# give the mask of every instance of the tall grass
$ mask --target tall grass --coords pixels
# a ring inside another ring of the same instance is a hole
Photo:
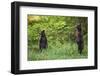
[[[29,61],[38,60],[48,60],[63,59],[80,59],[81,57],[81,59],[89,57],[88,56],[87,45],[85,45],[81,55],[79,53],[77,48],[77,44],[73,42],[63,43],[63,44],[59,42],[54,43],[56,44],[52,43],[49,43],[48,48],[46,49],[42,49],[44,50],[40,51],[38,45],[31,46],[31,48],[28,47],[28,59]]]

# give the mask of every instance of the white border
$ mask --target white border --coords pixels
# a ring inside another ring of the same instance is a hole
[[[22,7],[21,5],[20,10],[20,70],[38,69],[51,68],[69,67],[73,67],[86,66],[93,66],[94,64],[94,11],[90,10],[92,11],[88,10],[83,10],[63,9],[51,8],[35,7],[24,7],[26,6]],[[60,60],[52,60],[36,61],[27,61],[27,14],[43,15],[53,15],[68,16],[82,16],[80,17],[84,16],[88,17],[88,58],[86,59],[76,59]]]

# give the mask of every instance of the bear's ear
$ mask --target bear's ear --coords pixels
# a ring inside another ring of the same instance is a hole
[[[42,31],[45,32],[45,30]]]

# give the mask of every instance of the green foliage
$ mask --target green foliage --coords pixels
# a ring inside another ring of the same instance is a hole
[[[87,56],[87,39],[88,35],[87,37],[88,30],[87,17],[77,17],[71,16],[73,17],[69,16],[40,16],[28,15],[28,60],[43,60],[48,59],[46,60],[51,59],[62,59],[79,58],[86,58]],[[77,46],[75,40],[75,28],[78,23],[81,23],[82,24],[82,28],[84,41],[84,50],[82,55],[79,54],[77,50]],[[48,48],[46,49],[43,50],[45,51],[40,52],[39,47],[39,42],[40,34],[42,30],[45,30],[46,35],[48,42]]]

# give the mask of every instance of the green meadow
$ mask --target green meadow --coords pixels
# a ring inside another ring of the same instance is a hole
[[[30,14],[27,16],[28,24],[28,49],[27,53],[28,55],[27,60],[29,61],[44,60],[48,60],[65,59],[83,59],[88,57],[88,45],[87,41],[88,35],[88,30],[87,17],[82,17],[66,16],[35,16]],[[84,47],[82,51],[82,54],[81,54],[78,52],[78,48],[75,37],[75,28],[78,23],[81,23],[82,25],[82,31],[83,35]],[[47,39],[48,43],[48,47],[47,48],[42,50],[42,52],[39,48],[39,46],[40,34],[42,30],[45,30],[45,32]]]

